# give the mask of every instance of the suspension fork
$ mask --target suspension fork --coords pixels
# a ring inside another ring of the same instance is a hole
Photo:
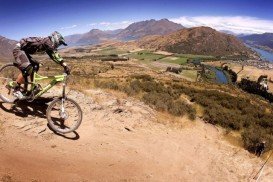
[[[63,82],[63,88],[62,95],[61,104],[62,102],[61,107],[61,113],[64,113],[65,112],[64,103],[66,99],[66,92],[65,94],[66,90],[67,78],[67,76],[66,74]]]
[[[65,75],[63,83],[63,88],[62,95],[62,99],[66,99],[66,92],[65,94],[66,90],[67,80],[67,75]]]

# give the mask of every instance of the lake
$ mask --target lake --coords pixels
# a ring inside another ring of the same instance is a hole
[[[270,52],[257,48],[247,45],[249,47],[254,50],[260,54],[262,59],[265,60],[272,62],[273,62],[273,53],[271,52]]]

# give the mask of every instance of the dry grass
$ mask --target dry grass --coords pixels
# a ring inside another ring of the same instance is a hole
[[[223,138],[230,143],[235,146],[242,147],[244,147],[244,145],[243,141],[239,132],[229,131],[227,131]]]

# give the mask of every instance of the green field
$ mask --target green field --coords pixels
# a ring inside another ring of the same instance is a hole
[[[103,55],[109,55],[114,54],[118,55],[120,54],[124,54],[128,52],[127,50],[118,49],[114,47],[105,47],[107,48],[103,48],[102,50],[94,51],[98,54]]]
[[[197,76],[197,71],[195,70],[183,70],[181,74],[182,75],[185,77],[190,78],[192,80],[196,80]]]
[[[188,59],[202,59],[200,60],[209,59],[214,59],[214,57],[212,56],[201,55],[183,54],[175,54],[171,56],[168,56],[160,54],[153,53],[153,52],[148,50],[144,50],[142,51],[141,51],[129,54],[128,57],[140,60],[146,63],[147,63],[150,61],[156,61],[170,63],[184,65],[182,64],[186,64]]]
[[[142,60],[154,61],[165,57],[165,55],[157,54],[150,52],[152,51],[145,50],[143,51],[141,51],[133,53],[128,55],[129,58],[132,58]]]
[[[215,57],[214,56],[200,55],[186,54],[175,54],[176,57],[186,58],[193,59],[214,59]]]
[[[187,58],[181,57],[169,56],[171,57],[166,57],[162,59],[161,59],[157,61],[163,62],[176,64],[180,64],[180,65],[188,63],[187,62]]]

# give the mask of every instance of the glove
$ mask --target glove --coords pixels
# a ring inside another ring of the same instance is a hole
[[[66,63],[64,62],[61,63],[61,64],[63,67],[66,74],[69,75],[70,73],[70,69]]]

